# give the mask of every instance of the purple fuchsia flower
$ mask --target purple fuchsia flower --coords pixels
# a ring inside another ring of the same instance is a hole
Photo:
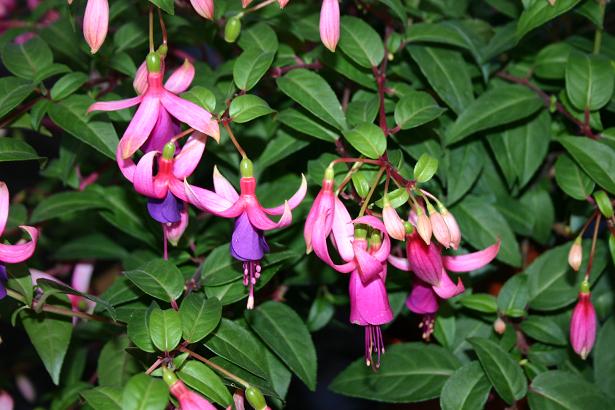
[[[189,68],[189,63],[185,63],[163,86],[164,68],[160,57],[156,52],[152,52],[147,56],[148,84],[142,95],[124,100],[108,102],[98,102],[89,107],[88,112],[100,110],[105,111],[112,111],[124,109],[140,104],[137,111],[120,140],[118,157],[123,160],[130,157],[145,144],[158,123],[160,127],[161,118],[166,122],[172,117],[200,132],[210,136],[217,141],[219,140],[219,129],[218,124],[207,111],[195,104],[175,95],[185,90],[193,78],[186,72]],[[162,134],[167,141],[174,135],[167,132],[164,126]]]
[[[252,309],[254,305],[254,286],[260,276],[261,268],[260,261],[269,248],[264,237],[264,231],[281,228],[289,225],[292,220],[291,210],[297,207],[305,196],[307,189],[306,179],[303,175],[301,184],[297,192],[288,200],[284,204],[274,208],[265,208],[260,204],[255,192],[256,186],[256,180],[253,176],[253,164],[245,157],[241,162],[240,194],[238,194],[228,180],[221,175],[217,168],[214,168],[214,184],[215,192],[185,183],[185,191],[189,202],[200,209],[225,218],[237,218],[230,246],[230,251],[232,256],[243,263],[244,285],[249,287],[249,294],[247,308]],[[278,222],[273,221],[266,215],[282,215]]]
[[[37,242],[39,233],[36,228],[29,226],[20,226],[30,237],[30,241],[13,245],[0,243],[0,263],[20,263],[30,258],[34,252]],[[8,218],[9,210],[9,192],[5,183],[0,180],[0,237],[5,229]]]
[[[596,313],[593,305],[591,301],[591,294],[588,280],[584,280],[581,286],[578,302],[573,311],[570,326],[570,338],[573,349],[584,361],[591,351],[595,342],[596,337],[597,321]]]

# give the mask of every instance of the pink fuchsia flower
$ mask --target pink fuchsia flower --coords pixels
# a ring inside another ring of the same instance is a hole
[[[242,7],[245,8],[253,1],[251,0],[242,0]]]
[[[14,406],[14,402],[13,399],[9,393],[3,390],[0,390],[0,409],[5,410],[13,410]]]
[[[163,378],[169,387],[171,393],[179,402],[179,410],[216,410],[212,404],[199,394],[187,388],[183,381],[179,380],[174,373],[165,366],[163,369]]]
[[[131,157],[147,140],[162,116],[168,115],[213,138],[217,141],[219,140],[219,129],[218,124],[207,111],[195,104],[175,95],[185,90],[189,85],[192,78],[181,71],[187,69],[185,64],[178,74],[171,76],[165,85],[162,84],[163,75],[162,62],[157,53],[152,52],[147,56],[148,80],[148,85],[143,94],[136,97],[124,100],[109,102],[98,102],[89,107],[88,112],[100,110],[105,111],[112,111],[124,109],[140,104],[138,110],[124,133],[119,145],[120,153],[120,158],[125,159]],[[167,140],[173,135],[164,135]]]
[[[320,38],[326,48],[333,52],[335,52],[340,35],[340,13],[338,0],[323,0],[321,8],[319,28],[320,28]]]
[[[335,210],[336,198],[333,191],[334,185],[334,173],[333,168],[327,168],[322,183],[322,188],[314,200],[306,219],[304,227],[304,237],[306,245],[306,251],[308,254],[312,252],[312,235],[318,225],[321,227],[316,231],[324,235],[325,237],[329,235],[331,231],[332,222]],[[348,214],[348,220],[351,218]]]
[[[36,228],[29,226],[20,226],[30,237],[30,241],[13,245],[0,243],[0,263],[20,263],[30,258],[34,252],[37,242],[39,233]],[[8,218],[9,210],[9,192],[5,183],[0,180],[0,237],[5,229]]]
[[[77,263],[74,268],[71,280],[71,287],[76,290],[82,293],[89,293],[90,285],[94,269],[94,263]],[[69,299],[70,299],[73,311],[84,311],[91,314],[95,309],[96,303],[79,295],[68,294]],[[73,317],[73,324],[75,325],[77,321],[77,317]]]
[[[244,285],[249,287],[249,294],[247,308],[252,310],[254,303],[254,286],[261,273],[260,261],[269,248],[264,238],[264,231],[281,228],[289,225],[292,220],[291,210],[297,207],[305,196],[307,189],[306,179],[303,175],[300,187],[296,193],[282,205],[274,208],[264,208],[260,203],[256,195],[256,180],[253,176],[253,164],[245,157],[241,162],[240,194],[238,194],[228,180],[224,178],[215,167],[214,172],[214,184],[215,192],[185,183],[185,190],[188,201],[200,209],[225,218],[236,218],[234,231],[232,237],[230,248],[231,256],[243,262]],[[273,221],[266,215],[282,215],[278,222]]]
[[[100,48],[104,42],[108,31],[109,17],[109,5],[107,0],[88,0],[84,15],[83,28],[83,33],[87,43],[90,47],[92,54],[95,54]]]
[[[588,282],[584,281],[581,286],[578,302],[573,311],[570,326],[570,338],[572,346],[575,352],[584,360],[586,359],[593,347],[596,337],[597,321],[595,309],[591,301],[591,295]]]
[[[8,17],[16,7],[16,0],[0,0],[0,19],[3,19]]]
[[[201,16],[212,21],[214,17],[214,0],[190,0],[190,2],[197,13]]]
[[[438,212],[435,209],[432,205],[428,203],[427,208],[428,208],[430,225],[431,225],[433,235],[440,244],[446,248],[451,247],[451,236],[447,225],[442,215]]]
[[[278,0],[279,7],[282,8],[283,8],[287,5],[290,0]]]

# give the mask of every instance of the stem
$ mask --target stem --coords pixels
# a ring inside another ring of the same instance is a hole
[[[159,358],[146,370],[145,374],[149,375],[159,367],[163,360]]]
[[[165,229],[164,225],[162,225],[163,233],[163,258],[164,260],[168,260],[168,242],[167,233]]]
[[[223,121],[223,124],[228,133],[230,138],[238,152],[239,152],[243,159],[247,159],[247,156],[245,151],[240,145],[233,133],[229,125],[227,120]]]
[[[274,67],[271,72],[271,77],[276,78],[280,77],[284,74],[292,70],[302,68],[306,69],[321,70],[322,66],[321,62],[317,60],[312,63],[298,63],[298,64],[281,67]]]
[[[174,142],[194,132],[195,130],[192,128],[188,128],[187,130],[183,131],[180,133],[171,138],[171,141]]]
[[[600,22],[602,27],[597,27],[595,33],[593,50],[593,54],[598,55],[600,52],[603,33],[604,20],[606,7],[606,0],[599,0],[599,8]]]
[[[158,8],[159,23],[161,28],[162,36],[163,40],[163,44],[166,45],[167,43],[168,38],[166,25],[164,22],[163,16],[160,8]]]
[[[587,268],[585,274],[585,280],[589,282],[589,279],[592,267],[596,249],[597,239],[600,224],[601,220],[601,213],[598,213],[595,221],[595,225],[592,239],[592,243],[588,263]]]
[[[369,159],[363,158],[339,158],[335,160],[334,160],[329,164],[332,165],[340,163],[347,163],[356,162],[372,164],[376,165],[383,166],[382,161],[378,160]]]
[[[377,187],[384,172],[386,168],[387,167],[381,167],[373,182],[372,183],[370,190],[363,203],[360,210],[359,217],[363,216],[366,210],[370,200],[374,192]]]
[[[256,11],[269,5],[276,2],[278,0],[267,0],[265,1],[245,10],[244,9],[244,14],[245,14]]]
[[[111,319],[101,316],[94,315],[79,311],[75,311],[48,304],[44,304],[40,310],[45,312],[57,314],[63,316],[73,317],[77,317],[86,320],[92,320],[115,325],[118,326],[124,326],[120,323],[116,322]],[[22,303],[26,304],[26,300],[22,295],[11,289],[7,288],[7,296],[8,296]],[[35,301],[30,308],[34,309]]]
[[[348,171],[346,175],[340,184],[336,191],[336,195],[338,195],[348,183],[351,179],[354,174],[362,167],[363,163],[364,162],[355,162],[355,163]]]
[[[187,353],[194,358],[202,362],[211,368],[215,370],[226,377],[242,385],[246,390],[252,386],[248,382],[237,376],[220,366],[216,364],[197,353],[192,351],[184,346],[180,346],[179,349],[182,352]]]
[[[149,9],[149,46],[150,52],[154,52],[154,33],[153,10],[153,6],[154,5],[150,4]]]

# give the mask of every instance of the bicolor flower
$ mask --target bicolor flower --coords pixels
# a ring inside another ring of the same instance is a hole
[[[109,7],[108,0],[88,0],[84,15],[83,26],[83,33],[87,43],[90,47],[92,54],[95,54],[100,48],[104,42],[108,31],[109,17]]]
[[[147,56],[148,85],[143,94],[136,97],[124,100],[108,102],[96,102],[87,111],[112,111],[124,109],[140,104],[138,110],[125,131],[118,147],[120,159],[127,159],[143,146],[160,120],[161,116],[168,120],[172,117],[181,122],[185,123],[196,130],[219,140],[219,129],[218,124],[207,111],[195,104],[181,98],[176,95],[186,89],[192,80],[191,76],[182,71],[187,69],[186,64],[179,70],[171,76],[164,86],[162,82],[164,74],[160,57],[157,53],[153,52]],[[162,133],[167,142],[173,134]]]
[[[340,13],[338,0],[323,0],[321,8],[319,25],[321,42],[322,41],[326,48],[333,52],[335,52],[336,47],[340,37]]]
[[[187,388],[183,381],[179,380],[172,371],[165,367],[163,367],[163,378],[169,387],[170,393],[179,401],[179,410],[216,410],[212,404],[199,394]]]
[[[0,243],[0,263],[20,263],[30,258],[34,252],[37,242],[39,233],[36,228],[29,226],[20,226],[20,228],[28,234],[30,238],[30,241],[13,245]],[[8,218],[9,210],[9,192],[5,183],[0,180],[0,237],[5,229]]]
[[[314,231],[326,237],[331,233],[331,229],[335,212],[335,208],[338,200],[335,196],[333,191],[334,185],[334,173],[333,168],[327,168],[322,183],[322,187],[318,194],[314,200],[306,219],[304,227],[304,237],[306,245],[306,251],[308,254],[312,252],[312,236]],[[350,219],[349,214],[347,219]]]
[[[596,338],[597,320],[595,309],[591,301],[591,295],[588,281],[584,281],[581,286],[581,290],[579,294],[579,299],[573,311],[570,326],[570,338],[572,346],[575,352],[584,360],[586,359],[593,347]]]
[[[230,249],[232,257],[243,262],[244,283],[249,289],[249,294],[247,308],[252,310],[254,303],[254,286],[260,275],[261,269],[260,260],[269,249],[264,237],[264,231],[281,228],[289,225],[292,220],[291,210],[297,207],[306,195],[307,186],[305,178],[302,174],[302,181],[299,189],[291,198],[282,205],[274,208],[264,208],[260,203],[256,195],[256,180],[253,176],[253,167],[251,161],[243,158],[241,165],[240,194],[238,194],[228,180],[224,178],[215,167],[214,172],[214,184],[215,192],[185,183],[185,190],[188,201],[200,209],[225,218],[236,218]],[[267,215],[282,215],[277,222],[272,221]]]
[[[197,13],[201,16],[212,21],[214,17],[214,0],[190,0],[190,2]]]

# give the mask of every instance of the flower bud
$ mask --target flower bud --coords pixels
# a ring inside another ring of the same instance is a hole
[[[496,333],[501,335],[505,333],[506,329],[506,323],[499,317],[498,317],[493,324],[494,330]]]
[[[432,229],[431,223],[429,218],[425,213],[422,207],[416,207],[417,221],[416,228],[419,235],[428,246],[431,243]]]
[[[239,16],[235,16],[230,18],[227,22],[225,27],[224,38],[226,42],[230,43],[234,43],[237,39],[241,32],[241,20]]]
[[[569,251],[568,256],[568,263],[572,268],[573,270],[578,271],[581,265],[583,256],[583,252],[581,238],[580,236],[575,239]]]
[[[250,387],[245,390],[245,396],[249,404],[256,410],[265,410],[267,407],[267,405],[264,397],[260,390],[254,387]]]
[[[570,326],[570,338],[572,346],[575,352],[584,360],[586,359],[593,347],[596,336],[596,330],[597,322],[595,309],[591,301],[591,294],[589,290],[589,283],[585,280],[581,287],[578,302],[573,311]]]
[[[213,20],[214,16],[214,0],[190,0],[193,7],[198,14],[206,19]]]
[[[398,240],[403,241],[405,240],[406,230],[404,225],[404,221],[400,218],[396,211],[391,205],[387,195],[385,195],[384,199],[383,216],[383,220],[387,233],[392,237]]]
[[[430,203],[427,203],[428,213],[429,211],[429,217],[433,232],[433,234],[439,243],[446,248],[449,248],[451,245],[451,239],[449,231],[445,221],[442,215],[436,211]]]
[[[12,398],[9,393],[3,390],[0,390],[0,409],[7,410],[13,410],[14,406],[14,402]]]
[[[253,1],[251,0],[242,0],[242,7],[245,8]]]
[[[461,232],[458,224],[453,214],[448,211],[442,204],[438,204],[438,209],[447,227],[449,233],[450,239],[450,245],[453,249],[457,250],[460,244],[461,240]]]
[[[321,8],[319,28],[320,28],[320,36],[323,43],[330,51],[335,52],[336,47],[340,36],[340,13],[338,0],[323,0]]]
[[[281,9],[285,7],[288,4],[289,0],[278,0],[278,3]]]
[[[104,42],[108,31],[109,15],[109,6],[107,0],[88,0],[84,16],[83,29],[83,33],[86,40],[91,49],[91,53],[94,54],[98,51]]]

